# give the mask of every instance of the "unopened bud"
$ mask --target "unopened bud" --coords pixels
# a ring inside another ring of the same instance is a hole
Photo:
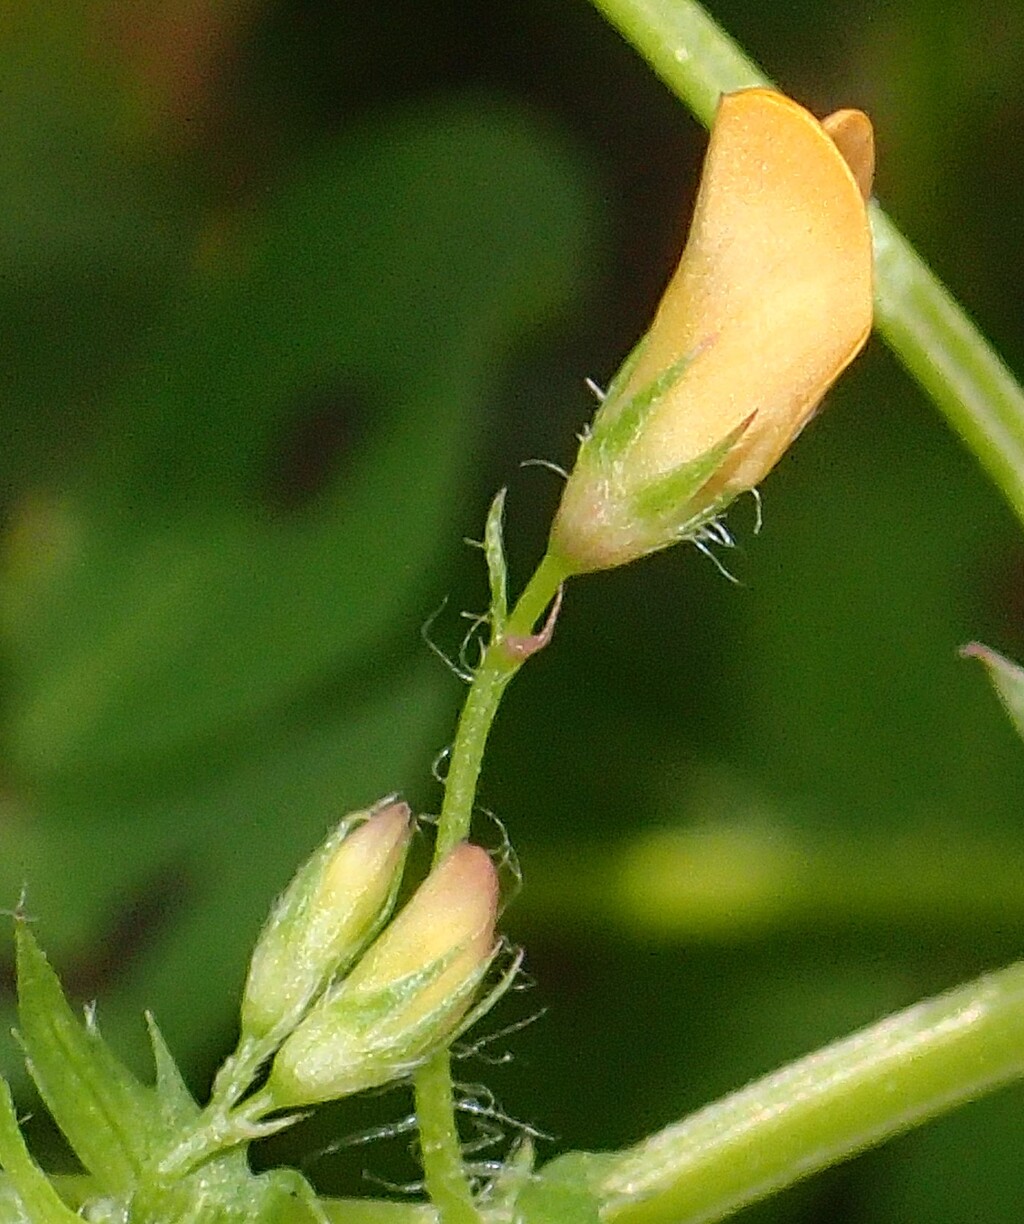
[[[688,243],[649,331],[613,383],[581,448],[552,529],[551,549],[575,572],[612,567],[694,535],[741,493],[755,488],[813,415],[827,389],[865,343],[872,321],[872,241],[865,203],[874,162],[870,121],[859,111],[841,111],[821,124],[796,102],[770,90],[754,89],[723,96],[713,128]]]
[[[333,977],[345,970],[381,927],[390,912],[400,883],[411,831],[410,811],[406,804],[395,801],[370,813],[362,812],[346,817],[298,873],[278,900],[254,950],[241,1009],[242,1036],[264,1038],[272,1034],[282,1037],[292,1030]]]
[[[266,1090],[276,1106],[288,1108],[349,1095],[406,1076],[453,1033],[466,1013],[497,950],[494,931],[498,894],[496,870],[485,850],[464,842],[434,869],[401,912],[363,956],[348,977],[330,990],[282,1046],[272,1066]]]

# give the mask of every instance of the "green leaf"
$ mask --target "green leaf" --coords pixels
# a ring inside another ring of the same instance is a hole
[[[13,1101],[6,1081],[0,1079],[0,1164],[6,1172],[21,1204],[33,1224],[80,1224],[80,1217],[63,1203],[53,1186],[31,1158],[19,1128]],[[8,1218],[3,1215],[3,1192],[0,1190],[0,1219]]]
[[[1018,734],[1024,739],[1024,669],[995,651],[978,643],[971,643],[961,649],[962,657],[979,659],[985,667],[992,684]]]
[[[322,147],[255,210],[233,258],[204,273],[166,305],[165,316],[103,407],[93,448],[64,488],[24,499],[13,515],[14,550],[0,602],[0,627],[16,676],[9,687],[8,754],[31,777],[140,768],[234,733],[343,667],[358,664],[417,616],[442,543],[460,529],[453,518],[476,456],[484,400],[515,334],[536,326],[577,291],[590,227],[589,203],[571,161],[522,115],[478,102],[417,107],[353,129],[347,140]]]
[[[159,1138],[151,1092],[142,1086],[110,1051],[92,1023],[82,1024],[70,1009],[57,978],[24,920],[16,924],[19,1033],[33,1078],[46,1105],[83,1164],[106,1192],[121,1193],[130,1189]]]

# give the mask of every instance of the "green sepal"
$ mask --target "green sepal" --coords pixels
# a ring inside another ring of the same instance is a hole
[[[997,652],[979,643],[971,643],[961,649],[962,657],[979,659],[985,667],[992,684],[1018,734],[1024,740],[1024,669]]]
[[[462,1010],[479,987],[491,964],[489,958],[433,1007],[417,1014],[419,998],[445,971],[461,950],[456,948],[419,969],[373,990],[348,989],[346,984],[320,1002],[282,1046],[274,1062],[264,1091],[254,1099],[265,1098],[267,1109],[287,1108],[341,1098],[405,1077],[434,1051],[463,1030],[458,1023]],[[317,1060],[316,1079],[295,1077],[293,1069],[298,1048],[298,1067],[303,1065],[303,1052],[311,1048],[324,1049],[324,1058]]]
[[[496,1005],[510,988],[518,975],[525,955],[524,949],[520,948],[513,951],[509,962],[493,985],[487,992],[465,1015],[450,1036],[449,1041],[455,1041],[473,1026]],[[482,967],[477,981],[472,990],[477,988],[494,962],[496,952],[486,966]]]
[[[585,447],[595,436],[600,437],[611,427],[617,410],[617,403],[637,364],[647,341],[646,333],[633,347],[616,372],[603,395],[595,384],[594,389],[600,400],[599,407],[585,433],[582,440]]]
[[[691,504],[702,488],[718,470],[751,423],[753,415],[742,422],[719,442],[693,460],[655,480],[638,491],[632,499],[631,508],[638,519],[665,523],[678,515],[680,508]],[[699,513],[679,524],[674,539],[680,539],[689,534],[714,515],[716,506],[702,506]]]
[[[435,1026],[439,1016],[455,1009],[460,1002],[475,992],[489,967],[490,961],[484,962],[476,973],[468,976],[459,988],[443,999],[437,1007],[410,1023],[406,1020],[405,1009],[443,974],[463,949],[458,947],[426,965],[371,992],[352,992],[346,995],[344,984],[335,999],[325,1006],[336,1012],[339,1020],[349,1019],[350,1031],[378,1036],[399,1031],[406,1033],[408,1042],[414,1044],[420,1033]]]
[[[646,334],[635,344],[615,374],[605,393],[601,408],[595,418],[595,423],[599,425],[601,413],[604,409],[605,405],[612,406],[617,398],[621,396],[622,389],[628,382],[646,345],[648,336]]]
[[[156,1075],[155,1090],[160,1115],[168,1132],[173,1134],[194,1123],[202,1112],[189,1090],[152,1014],[147,1012],[146,1019],[152,1050]]]
[[[57,977],[24,920],[15,926],[19,1029],[18,1034],[25,1051],[28,1068],[47,1107],[81,1161],[105,1193],[119,1194],[131,1189],[151,1152],[163,1137],[151,1090],[142,1085],[114,1055],[91,1022],[83,1024],[70,1008]]]
[[[81,1224],[81,1218],[64,1203],[46,1176],[33,1160],[26,1146],[19,1127],[12,1097],[6,1081],[0,1079],[0,1162],[16,1194],[24,1213],[22,1218],[30,1220],[32,1224]]]
[[[527,1181],[517,1200],[515,1219],[517,1224],[599,1224],[602,1199],[598,1188],[600,1175],[607,1163],[607,1158],[583,1152],[570,1152],[549,1163]]]
[[[504,631],[507,619],[507,568],[505,559],[503,537],[503,515],[507,489],[501,488],[492,500],[485,525],[484,544],[490,587],[490,604],[489,613],[492,638],[499,638]]]
[[[664,370],[614,412],[605,411],[613,404],[610,394],[595,420],[592,435],[584,442],[584,447],[595,446],[597,460],[602,466],[616,461],[624,455],[641,431],[647,418],[663,397],[679,380],[692,363],[694,354],[688,352]],[[626,362],[631,368],[639,354],[635,349]],[[621,384],[618,376],[613,385],[613,390]]]

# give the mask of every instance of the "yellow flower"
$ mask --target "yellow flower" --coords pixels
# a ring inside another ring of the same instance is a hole
[[[755,488],[813,415],[826,390],[866,342],[872,319],[872,243],[865,202],[873,168],[872,125],[860,111],[843,110],[821,123],[792,100],[767,89],[751,89],[722,97],[714,124],[688,243],[646,336],[620,371],[583,442],[552,529],[552,548],[575,573],[618,565],[693,535],[742,492]]]

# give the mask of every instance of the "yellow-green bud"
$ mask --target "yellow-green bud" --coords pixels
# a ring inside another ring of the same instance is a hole
[[[392,802],[371,812],[348,815],[296,875],[277,902],[253,952],[241,1009],[242,1037],[258,1038],[283,1037],[292,1030],[335,975],[344,972],[381,927],[391,910],[401,878],[411,831],[410,809],[402,802]]]
[[[345,980],[329,990],[282,1046],[272,1066],[266,1090],[277,1107],[287,1108],[345,1096],[406,1076],[451,1035],[465,1015],[497,949],[494,932],[499,888],[494,866],[484,849],[462,842],[434,869],[393,922],[387,927]]]
[[[872,320],[872,243],[866,205],[873,163],[872,125],[861,112],[845,110],[820,123],[797,103],[771,90],[754,89],[723,96],[713,128],[689,239],[649,331],[613,383],[581,448],[552,529],[551,547],[575,573],[619,565],[693,535],[737,496],[758,485],[812,416],[827,389],[865,343]]]

